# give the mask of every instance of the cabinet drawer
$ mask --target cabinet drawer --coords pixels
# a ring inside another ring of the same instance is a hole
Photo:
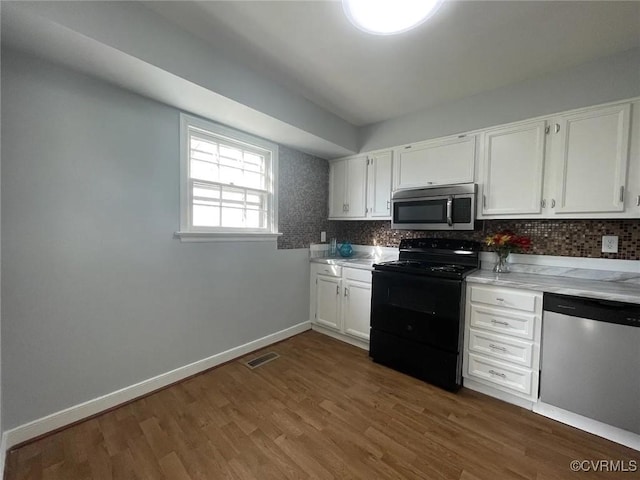
[[[355,268],[351,268],[345,267],[343,272],[344,276],[347,280],[351,280],[368,283],[372,283],[372,274],[371,270],[367,270]]]
[[[482,307],[483,306],[471,305],[470,312],[470,326],[498,333],[516,336],[532,340],[534,336],[536,316]]]
[[[532,343],[472,329],[469,329],[469,347],[470,351],[493,357],[499,360],[515,363],[528,368],[532,368],[533,352],[534,347]]]
[[[513,391],[529,396],[532,391],[532,371],[501,363],[482,356],[469,353],[468,358],[467,372],[469,376],[478,378]]]
[[[520,291],[512,289],[507,289],[472,285],[470,288],[471,291],[470,300],[474,302],[531,312],[536,312],[536,298],[541,297],[533,292]]]
[[[313,263],[312,273],[329,276],[336,277],[342,277],[342,266],[327,264]]]

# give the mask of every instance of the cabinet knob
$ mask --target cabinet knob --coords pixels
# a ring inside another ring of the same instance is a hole
[[[542,200],[541,201],[541,206],[542,208],[546,208],[546,200],[544,199]]]
[[[555,208],[556,203],[555,199],[552,199],[551,202],[551,208]]]
[[[561,132],[560,131],[560,124],[558,123],[556,123],[554,128],[554,132],[557,133]]]
[[[336,289],[336,295],[339,295],[340,289],[340,288],[337,284]]]

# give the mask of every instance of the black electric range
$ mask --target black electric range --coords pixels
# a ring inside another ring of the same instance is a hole
[[[462,348],[464,317],[465,276],[479,268],[480,243],[463,240],[422,238],[401,240],[398,261],[375,263],[373,272],[370,344],[370,355],[373,360],[451,391],[457,391],[462,384]]]

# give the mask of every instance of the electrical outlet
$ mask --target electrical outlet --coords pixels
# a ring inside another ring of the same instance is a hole
[[[321,243],[325,243],[326,241],[326,231],[321,231],[320,239]]]
[[[618,253],[618,236],[611,235],[613,236],[602,236],[602,247],[601,251],[604,253]]]

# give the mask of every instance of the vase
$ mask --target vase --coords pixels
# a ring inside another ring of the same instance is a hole
[[[507,261],[510,252],[506,251],[507,252],[501,251],[496,251],[497,260],[493,269],[493,272],[498,273],[509,273],[509,265]]]

